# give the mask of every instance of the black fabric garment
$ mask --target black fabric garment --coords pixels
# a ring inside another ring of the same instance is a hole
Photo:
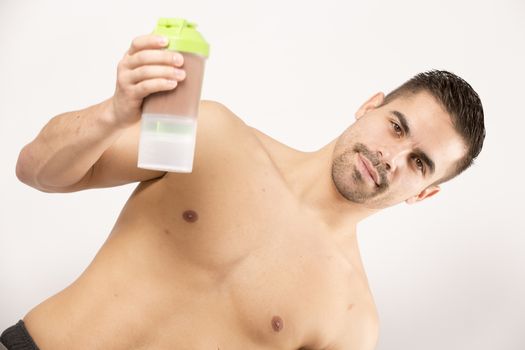
[[[37,346],[25,327],[23,320],[19,320],[16,324],[8,328],[1,334],[0,339],[1,344],[5,346],[9,350],[39,350],[38,346]]]

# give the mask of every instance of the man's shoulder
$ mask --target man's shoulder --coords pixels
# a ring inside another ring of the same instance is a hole
[[[346,317],[341,318],[341,323],[336,327],[338,330],[330,344],[329,348],[335,350],[355,349],[372,350],[376,347],[379,336],[380,323],[377,309],[374,303],[365,302],[357,304],[346,312]]]
[[[197,133],[199,130],[214,131],[207,136],[216,135],[223,136],[219,131],[226,132],[244,132],[244,130],[247,126],[242,119],[230,110],[227,106],[220,102],[213,100],[200,100],[199,107],[198,126]]]
[[[252,128],[245,123],[239,116],[223,103],[213,100],[201,100],[199,104],[197,123],[195,146],[195,156],[193,166],[193,174],[205,174],[223,172],[240,171],[255,166],[254,160],[259,159],[264,159],[266,156],[259,141],[255,135]]]
[[[196,152],[203,151],[214,153],[229,150],[228,154],[237,148],[242,147],[248,147],[250,132],[248,125],[238,116],[234,113],[224,104],[213,100],[201,100],[199,106],[199,113],[197,123]]]
[[[322,254],[331,258],[324,261],[320,258],[316,268],[308,273],[311,279],[311,283],[318,286],[311,289],[316,292],[310,299],[310,306],[308,312],[312,315],[322,315],[326,317],[313,317],[306,328],[307,340],[303,346],[310,348],[325,348],[334,350],[353,349],[374,349],[366,344],[373,344],[377,339],[379,328],[379,317],[372,293],[359,263],[349,261],[347,255],[347,249],[343,254],[338,246],[335,252],[331,243],[329,243],[330,250]],[[320,249],[325,245],[319,244]]]
[[[279,163],[279,159],[291,156],[298,151],[280,142],[253,126],[249,125],[239,116],[223,103],[212,100],[201,100],[199,111],[198,133],[200,132],[208,138],[212,138],[212,143],[216,144],[220,141],[222,147],[236,148],[238,152],[248,151],[252,152],[255,150],[262,151],[275,163]]]
[[[254,137],[265,146],[269,146],[273,139],[255,128],[245,123],[243,119],[235,113],[226,105],[216,100],[201,100],[199,106],[199,110],[198,127],[203,131],[210,131],[210,135],[217,135],[220,137],[230,137],[234,136],[245,137]],[[230,143],[235,143],[237,139],[230,139]]]
[[[375,348],[379,333],[379,317],[376,305],[370,292],[364,285],[363,281],[354,274],[355,278],[346,276],[338,279],[327,289],[320,289],[321,300],[313,312],[315,314],[322,313],[323,309],[330,318],[320,318],[311,325],[307,332],[307,342],[303,345],[308,348],[325,348],[334,350],[363,349],[371,350]]]

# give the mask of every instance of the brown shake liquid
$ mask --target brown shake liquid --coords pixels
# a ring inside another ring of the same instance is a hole
[[[176,87],[172,90],[155,93],[148,96],[144,99],[142,111],[143,114],[152,114],[173,115],[191,117],[197,117],[204,72],[205,57],[195,54],[184,52],[180,52],[184,58],[184,62],[181,68],[185,70],[186,74],[186,78],[178,83]]]

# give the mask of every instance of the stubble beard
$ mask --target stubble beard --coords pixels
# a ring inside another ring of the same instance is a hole
[[[347,150],[336,158],[334,160],[332,164],[332,180],[339,193],[346,199],[355,203],[363,204],[373,202],[373,199],[387,191],[389,184],[387,179],[385,166],[380,161],[363,143],[356,143],[351,149]],[[370,161],[377,170],[379,177],[379,185],[370,190],[353,160],[356,153],[359,153]]]

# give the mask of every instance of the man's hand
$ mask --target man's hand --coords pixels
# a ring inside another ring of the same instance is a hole
[[[154,35],[142,35],[133,40],[129,49],[118,64],[116,89],[113,98],[113,110],[114,122],[120,127],[126,127],[140,120],[143,99],[152,93],[174,89],[179,81],[183,80],[187,74],[180,68],[183,64],[183,55],[178,52],[163,50],[169,43],[162,36]]]
[[[42,191],[51,192],[68,192],[95,187],[112,186],[133,181],[140,181],[160,176],[161,172],[147,171],[136,167],[136,154],[138,146],[138,133],[143,99],[152,93],[174,89],[179,81],[185,79],[185,72],[180,68],[183,64],[182,53],[163,50],[169,43],[161,41],[162,37],[155,35],[144,35],[134,39],[129,49],[119,63],[115,94],[109,99],[84,109],[61,114],[51,119],[32,142],[25,146],[20,153],[16,169],[17,176],[23,182]],[[105,152],[106,162],[100,161]]]

